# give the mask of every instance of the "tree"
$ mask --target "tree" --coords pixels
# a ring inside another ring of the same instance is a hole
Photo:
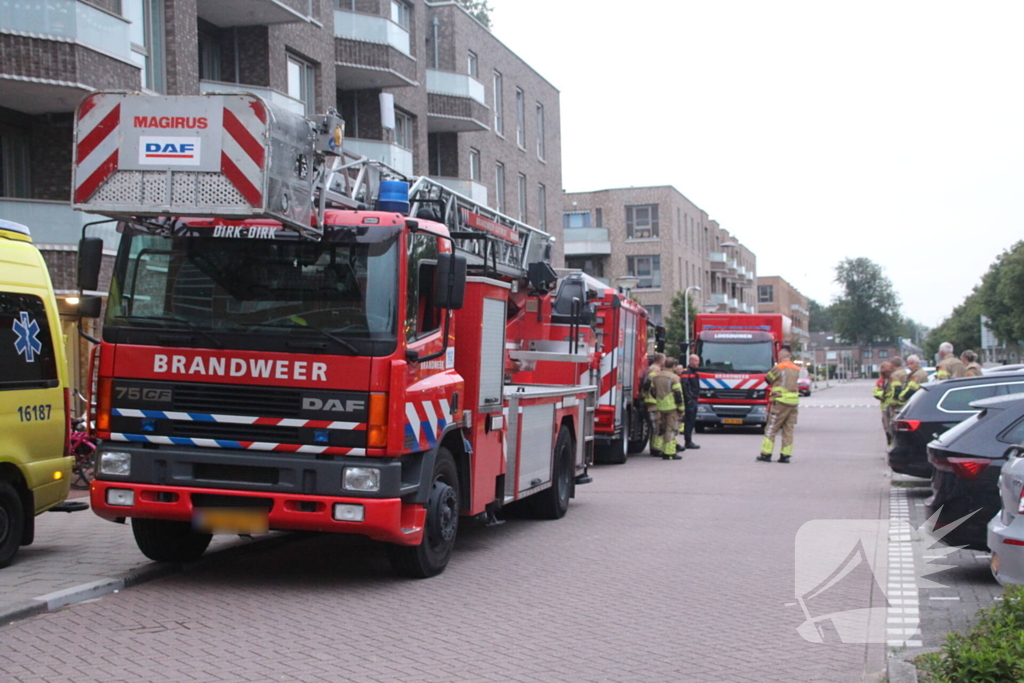
[[[833,303],[835,331],[842,338],[861,344],[867,344],[891,340],[897,335],[899,322],[899,299],[890,280],[885,276],[881,267],[866,257],[860,257],[855,259],[845,258],[836,268],[836,282],[842,286],[843,294]]]
[[[809,299],[809,332],[816,332],[834,331],[834,306],[823,306],[813,299]]]
[[[1000,254],[985,275],[977,292],[980,301],[981,313],[990,319],[990,328],[997,338],[1004,343],[1012,343],[1024,339],[1024,259],[1024,242],[1018,242],[1014,246]]]
[[[669,356],[682,355],[681,344],[692,336],[692,330],[698,309],[693,297],[693,292],[688,297],[684,295],[684,290],[679,290],[672,300],[670,312],[665,321],[666,337],[665,353]],[[688,303],[689,309],[689,320],[691,328],[688,335],[686,328],[686,309]]]
[[[921,344],[925,340],[928,335],[929,330],[926,326],[908,317],[900,316],[898,327],[898,336],[912,341],[917,344]]]
[[[940,344],[947,341],[953,344],[955,350],[959,352],[966,349],[978,350],[981,346],[981,328],[980,319],[983,314],[981,298],[977,288],[938,326],[934,328],[929,332],[923,347],[926,357],[931,358],[937,353]]]
[[[492,9],[489,5],[489,0],[458,0],[458,2],[467,12],[488,29],[492,27],[490,15]]]

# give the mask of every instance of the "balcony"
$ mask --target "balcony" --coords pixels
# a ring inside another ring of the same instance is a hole
[[[412,151],[391,143],[381,141],[347,138],[344,141],[344,149],[347,153],[359,156],[364,156],[372,160],[380,161],[386,165],[407,176],[413,176],[413,155]]]
[[[710,267],[712,271],[721,272],[725,272],[727,269],[727,255],[723,252],[710,252],[708,259],[710,263]]]
[[[731,297],[727,299],[727,306],[730,313],[735,313],[739,312],[739,307],[740,305],[737,299]]]
[[[31,230],[33,242],[38,246],[53,245],[77,245],[81,235],[82,225],[93,221],[104,220],[102,216],[72,210],[70,202],[59,201],[0,198],[0,217],[28,226]],[[120,237],[113,222],[91,228],[88,236],[103,237],[106,249],[116,249]]]
[[[305,116],[307,106],[303,102],[278,91],[270,89],[265,87],[216,81],[200,80],[200,93],[221,92],[248,92],[259,96],[270,103],[297,114]]]
[[[223,28],[234,27],[271,25],[300,22],[306,22],[310,20],[304,11],[308,4],[303,0],[289,2],[284,0],[197,0],[197,17]]]
[[[611,255],[611,246],[608,228],[565,228],[563,234],[564,252],[566,256],[601,255]]]
[[[800,313],[805,316],[809,316],[809,312],[798,304],[791,304],[791,310]]]
[[[431,177],[432,180],[472,199],[477,203],[484,206],[488,206],[488,190],[486,186],[476,181],[453,178],[441,177]]]
[[[467,75],[428,69],[426,73],[428,100],[428,132],[472,132],[490,130],[488,123],[490,111],[486,104],[485,86],[475,79]]]
[[[335,59],[338,87],[343,90],[374,89],[389,87],[416,86],[416,64],[411,55],[409,32],[386,17],[341,10],[334,10]]]
[[[713,293],[708,296],[707,302],[709,306],[714,305],[718,307],[720,312],[725,312],[724,310],[727,306],[728,302],[728,298],[726,294],[717,293]]]
[[[6,106],[24,113],[35,114],[72,111],[85,94],[97,89],[139,90],[141,69],[133,62],[129,32],[130,22],[121,17],[76,0],[37,0],[33,2],[17,2],[2,0],[0,5],[0,101]]]

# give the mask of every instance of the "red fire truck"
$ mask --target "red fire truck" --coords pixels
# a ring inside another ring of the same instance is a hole
[[[592,460],[596,386],[550,381],[539,371],[531,382],[510,382],[517,364],[543,362],[556,368],[590,361],[592,346],[533,350],[532,339],[549,339],[557,276],[547,262],[551,236],[479,205],[425,178],[403,179],[382,165],[343,154],[343,121],[329,114],[310,122],[249,94],[162,97],[99,92],[84,99],[77,111],[73,206],[115,219],[121,237],[110,286],[98,363],[96,430],[101,439],[90,500],[98,516],[122,522],[129,518],[140,550],[155,561],[186,561],[203,553],[213,534],[285,529],[361,534],[386,543],[396,573],[421,578],[441,573],[449,561],[461,516],[496,524],[495,512],[512,503],[538,518],[561,518]],[[94,238],[82,238],[79,287],[95,290],[100,252]],[[578,303],[567,317],[575,328],[585,324]]]
[[[765,314],[698,314],[695,319],[695,352],[702,358],[699,372],[701,388],[695,427],[702,432],[707,426],[751,426],[764,428],[767,420],[768,386],[764,376],[777,360],[778,353],[785,339],[784,316]]]

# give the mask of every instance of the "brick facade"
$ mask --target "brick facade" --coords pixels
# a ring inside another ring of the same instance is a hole
[[[807,350],[809,338],[809,306],[808,299],[782,277],[776,276],[757,277],[757,285],[755,292],[759,313],[781,314],[790,318],[792,330],[790,341],[794,346],[794,350]]]

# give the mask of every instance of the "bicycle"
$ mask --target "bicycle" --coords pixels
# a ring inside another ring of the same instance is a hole
[[[94,463],[94,456],[97,449],[97,441],[84,429],[86,421],[82,418],[77,418],[72,421],[72,429],[69,442],[69,455],[73,456],[71,488],[78,490],[87,490],[93,477]]]

